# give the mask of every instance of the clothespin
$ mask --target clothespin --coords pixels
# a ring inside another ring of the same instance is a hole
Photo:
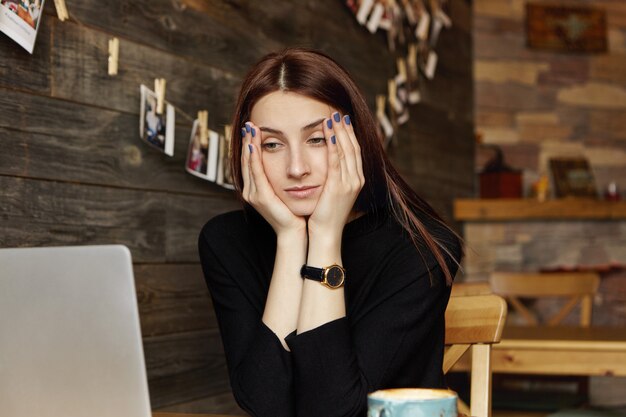
[[[393,135],[393,126],[385,112],[385,105],[387,98],[385,95],[376,95],[376,109],[377,107],[376,115],[384,134],[386,141],[385,139],[384,146],[388,145],[389,141]]]
[[[108,75],[117,75],[118,71],[119,47],[119,39],[115,37],[110,39],[108,44],[109,48],[108,67]]]
[[[230,158],[231,154],[231,146],[230,146],[232,135],[232,125],[228,124],[224,126],[224,135],[226,150],[228,153],[228,158]]]
[[[366,25],[367,29],[372,33],[376,32],[378,28],[384,13],[385,8],[381,2],[377,2],[374,8]]]
[[[425,74],[428,79],[432,79],[434,77],[435,71],[437,65],[438,57],[436,53],[436,52],[431,50],[428,55],[426,65],[424,71]]]
[[[395,112],[400,113],[403,111],[403,106],[398,99],[397,90],[397,85],[395,79],[389,79],[388,82],[388,97],[389,103],[391,107]]]
[[[365,25],[368,17],[374,5],[374,0],[363,0],[360,5],[359,9],[356,16],[357,20],[361,25]]]
[[[55,6],[59,20],[63,21],[70,18],[69,17],[69,16],[66,5],[64,0],[54,0]]]
[[[417,22],[415,15],[415,13],[412,2],[409,0],[402,0],[402,4],[404,9],[405,14],[410,25],[415,25]]]
[[[386,98],[385,95],[377,95],[376,98],[376,113],[379,114],[384,113],[385,107]]]
[[[417,43],[410,43],[408,46],[407,64],[408,68],[410,74],[412,79],[417,76]]]
[[[157,114],[163,114],[164,110],[165,100],[165,94],[166,80],[163,78],[156,78],[155,81],[155,93],[157,97]]]
[[[395,79],[396,83],[399,84],[408,80],[407,75],[407,65],[405,59],[401,57],[398,57],[396,61],[397,66],[397,70],[398,72]]]
[[[208,111],[204,110],[202,111],[198,111],[197,115],[198,121],[199,126],[198,126],[200,134],[200,142],[203,147],[207,147],[209,139],[208,124]]]

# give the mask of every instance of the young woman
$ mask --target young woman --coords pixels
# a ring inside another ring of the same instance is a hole
[[[345,70],[327,55],[303,48],[292,48],[266,56],[250,70],[242,85],[233,120],[232,165],[237,189],[244,202],[244,210],[218,215],[205,225],[199,237],[199,252],[206,281],[211,294],[222,337],[233,392],[240,406],[252,415],[273,417],[292,416],[304,417],[365,416],[369,391],[394,387],[443,387],[442,362],[444,339],[444,314],[450,292],[450,286],[462,255],[461,242],[425,201],[416,195],[392,167],[381,145],[382,141],[374,119],[361,92]]]

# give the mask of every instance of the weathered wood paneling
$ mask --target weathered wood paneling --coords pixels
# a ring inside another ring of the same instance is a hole
[[[138,138],[138,115],[107,110],[43,96],[38,96],[0,88],[0,106],[5,110],[0,113],[0,146],[7,151],[0,161],[0,174],[5,174],[122,187],[182,192],[215,196],[219,198],[234,198],[232,192],[187,174],[184,168],[191,125],[177,126],[176,133],[177,138],[174,157],[169,157],[155,150]],[[23,109],[45,109],[44,114]]]
[[[206,220],[219,213],[237,208],[239,204],[231,200],[147,191],[0,176],[0,188],[3,194],[0,216],[3,228],[0,238],[0,245],[5,247],[70,245],[105,244],[118,243],[130,247],[134,262],[198,262],[197,239],[200,230]]]
[[[149,337],[177,333],[185,333],[217,328],[217,324],[211,300],[204,279],[201,268],[197,263],[191,264],[160,264],[138,264],[134,266],[134,270],[139,307],[141,318],[141,326],[143,337]]]
[[[198,260],[196,242],[201,226],[213,215],[240,207],[232,192],[188,175],[183,169],[192,120],[198,110],[209,109],[209,127],[217,131],[229,122],[241,79],[252,64],[266,53],[297,44],[323,50],[345,67],[360,85],[373,109],[375,95],[387,92],[387,80],[396,74],[394,55],[388,51],[384,32],[373,35],[359,25],[343,2],[335,0],[213,1],[200,0],[113,2],[66,0],[71,19],[59,22],[51,2],[46,7],[33,56],[25,52],[5,36],[0,38],[0,246],[40,246],[115,243],[128,245],[133,257],[152,407],[172,411],[242,413],[232,398],[217,323]],[[442,32],[438,46],[439,61],[436,79],[423,83],[422,102],[411,108],[411,121],[400,128],[398,146],[389,151],[406,180],[449,219],[452,196],[467,196],[472,190],[473,135],[471,41],[471,3],[463,0],[449,2],[454,28]],[[175,155],[170,159],[138,140],[139,84],[152,86],[155,76],[168,80],[166,98],[178,108]],[[114,35],[120,38],[119,75],[107,76],[107,40]]]

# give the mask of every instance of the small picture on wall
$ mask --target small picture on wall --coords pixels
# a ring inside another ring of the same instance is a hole
[[[44,0],[0,0],[0,31],[3,32],[25,49],[32,54],[34,47],[40,19],[43,10]]]
[[[208,164],[208,137],[206,140],[202,140],[200,132],[198,120],[195,120],[193,124],[187,157],[186,170],[193,175],[194,175],[204,178],[206,175]]]
[[[174,156],[174,147],[175,109],[171,104],[165,103],[165,111],[162,115],[158,113],[157,104],[157,97],[155,93],[147,88],[144,84],[140,86],[141,95],[140,124],[140,138],[145,141],[153,147],[170,156]]]
[[[580,158],[551,158],[549,162],[551,172],[553,177],[555,197],[559,198],[569,196],[597,198],[597,192],[593,175],[588,162],[586,158],[578,157]]]

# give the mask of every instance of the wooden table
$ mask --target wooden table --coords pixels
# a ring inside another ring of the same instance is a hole
[[[492,346],[492,373],[556,375],[575,375],[626,376],[626,328],[612,327],[592,327],[588,328],[570,327],[555,327],[507,326],[504,330],[501,342]],[[469,371],[470,367],[469,355],[465,355],[452,369],[452,371]]]

